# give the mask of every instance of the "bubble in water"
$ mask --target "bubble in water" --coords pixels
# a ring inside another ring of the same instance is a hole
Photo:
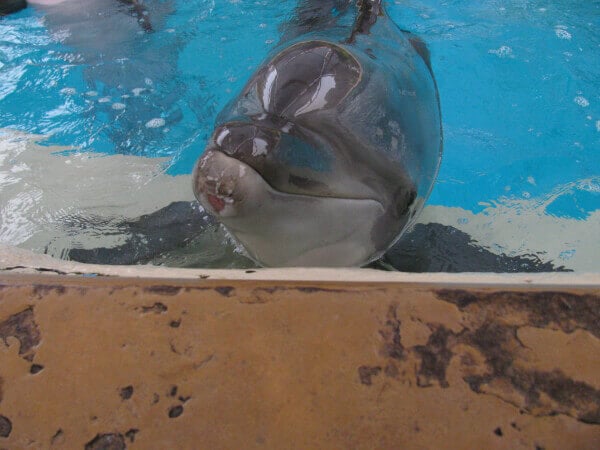
[[[98,98],[98,103],[107,103],[111,101],[111,98],[109,97],[104,97],[99,99]]]
[[[580,106],[583,107],[588,107],[590,103],[589,102],[585,97],[582,96],[578,96],[574,98],[574,102]]]
[[[122,103],[113,103],[112,105],[112,109],[117,110],[121,110],[125,109],[126,105]]]
[[[77,92],[75,88],[67,87],[64,88],[60,90],[60,94],[65,95],[73,95]]]
[[[98,95],[98,92],[96,91],[87,91],[85,94],[85,95],[90,97],[94,97]]]
[[[145,88],[135,88],[131,90],[133,91],[131,92],[135,95],[133,96],[138,96],[147,89]]]
[[[596,121],[596,129],[599,133],[600,131],[600,120]]]
[[[582,182],[579,184],[578,189],[592,193],[596,194],[600,194],[600,184],[596,182],[593,180],[586,180]]]
[[[564,26],[557,26],[555,29],[555,33],[556,35],[559,39],[568,40],[572,39],[572,35],[566,30]]]
[[[497,55],[497,56],[501,58],[512,57],[513,52],[510,46],[501,46],[500,48],[496,49],[492,49],[488,51],[488,53]]]
[[[150,120],[144,125],[148,128],[159,128],[164,126],[165,124],[165,120],[161,118],[154,118]]]

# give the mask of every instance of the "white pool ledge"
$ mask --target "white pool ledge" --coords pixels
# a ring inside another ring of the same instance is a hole
[[[159,278],[174,279],[249,280],[344,282],[403,283],[433,283],[443,285],[457,284],[466,285],[510,285],[600,287],[600,273],[532,273],[506,274],[484,273],[417,273],[389,272],[371,269],[349,268],[338,269],[332,268],[282,268],[237,270],[229,269],[195,269],[173,268],[149,265],[130,265],[126,266],[87,264],[61,260],[12,246],[0,245],[0,274],[15,273],[42,273],[68,275],[111,276],[155,279]]]

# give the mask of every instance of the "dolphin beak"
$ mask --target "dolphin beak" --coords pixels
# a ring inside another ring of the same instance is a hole
[[[244,172],[241,167],[232,160],[221,153],[212,149],[208,149],[205,153],[198,161],[195,167],[192,180],[194,193],[196,197],[202,205],[215,215],[227,215],[233,212],[228,206],[232,206],[235,201],[234,196],[239,178]]]

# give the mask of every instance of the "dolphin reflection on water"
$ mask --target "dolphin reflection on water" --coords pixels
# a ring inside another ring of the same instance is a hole
[[[142,0],[2,0],[0,3],[0,16],[16,13],[26,8],[30,5],[41,7],[51,7],[60,5],[61,8],[60,13],[70,12],[72,15],[75,11],[79,11],[79,17],[90,16],[94,14],[94,10],[99,6],[106,6],[112,3],[119,3],[130,7],[130,11],[137,19],[141,27],[147,31],[152,31],[153,27],[147,9]],[[110,39],[108,34],[103,37]]]
[[[97,151],[141,155],[151,154],[157,148],[161,150],[162,130],[180,121],[183,114],[178,103],[187,88],[176,81],[178,52],[183,42],[178,34],[164,32],[169,15],[174,12],[174,0],[29,0],[20,4],[34,9],[53,41],[60,42],[60,50],[53,53],[59,68],[53,80],[64,76],[60,63],[76,78],[81,78],[83,86],[67,87],[60,92],[67,96],[78,96],[77,104],[81,109],[77,124],[69,124],[66,138],[58,137],[60,143]],[[98,134],[107,139],[98,143]]]

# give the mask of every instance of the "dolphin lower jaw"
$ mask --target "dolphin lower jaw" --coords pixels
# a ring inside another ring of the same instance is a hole
[[[353,230],[345,236],[337,236],[327,239],[315,240],[313,236],[292,235],[285,229],[285,233],[270,232],[269,236],[250,234],[246,230],[237,232],[225,223],[224,225],[234,237],[244,248],[249,257],[262,266],[267,267],[344,267],[361,266],[378,258],[382,255],[384,250],[378,249],[373,242],[367,240],[369,234],[366,227]],[[302,246],[296,246],[295,243],[302,243]],[[268,231],[280,231],[271,229]]]
[[[373,230],[377,223],[386,214],[380,203],[373,200],[363,200],[287,195],[283,198],[276,192],[270,194],[265,202],[260,205],[252,216],[246,217],[237,216],[220,219],[222,223],[246,250],[250,257],[263,266],[285,267],[304,266],[329,267],[358,266],[379,256],[385,249],[379,247],[373,239]]]

